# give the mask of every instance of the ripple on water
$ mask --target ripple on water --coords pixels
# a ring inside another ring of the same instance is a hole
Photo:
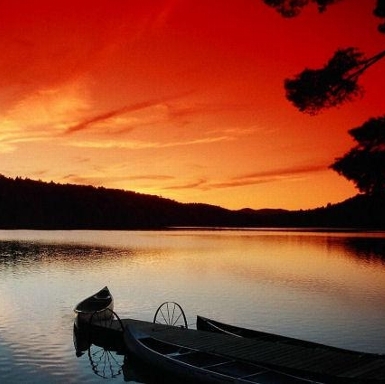
[[[0,241],[0,374],[2,383],[99,383],[104,381],[93,373],[87,353],[77,359],[73,344],[73,306],[84,297],[106,285],[110,287],[115,297],[117,313],[122,317],[132,317],[151,321],[157,307],[164,301],[176,301],[182,305],[191,324],[195,323],[195,314],[211,316],[227,322],[295,337],[324,340],[339,346],[376,352],[384,352],[384,339],[377,336],[384,334],[385,301],[385,263],[361,260],[355,256],[356,243],[346,252],[346,245],[335,236],[287,233],[283,235],[276,233],[203,231],[129,232],[72,231],[57,233],[46,231],[25,231],[21,240]],[[385,245],[385,237],[375,243],[375,250]],[[367,244],[360,242],[359,251]],[[115,382],[124,382],[122,375]]]

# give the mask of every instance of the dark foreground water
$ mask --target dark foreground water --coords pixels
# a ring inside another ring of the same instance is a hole
[[[128,317],[151,321],[158,306],[165,301],[176,301],[184,308],[189,325],[194,328],[197,314],[247,327],[356,350],[385,353],[385,233],[339,233],[235,230],[210,231],[206,230],[177,230],[173,231],[0,231],[0,383],[68,383],[141,382],[133,363],[126,361],[122,369],[124,357],[113,353],[107,355],[93,346],[89,353],[76,357],[73,341],[73,308],[79,301],[107,285],[114,295],[116,311],[121,318]]]

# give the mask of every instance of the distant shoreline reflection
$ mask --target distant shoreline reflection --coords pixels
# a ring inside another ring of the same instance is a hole
[[[8,265],[36,261],[43,259],[48,260],[50,259],[57,260],[59,256],[63,262],[78,262],[83,263],[88,255],[92,254],[93,258],[98,257],[102,259],[109,257],[115,258],[119,257],[119,253],[114,246],[95,243],[96,244],[75,244],[63,242],[54,243],[50,243],[45,240],[1,240],[1,233],[0,236],[0,264]],[[385,263],[385,232],[382,236],[378,236],[378,232],[373,238],[369,232],[366,237],[364,232],[360,232],[358,236],[351,235],[346,237],[341,236],[342,242],[335,241],[335,245],[341,244],[345,250],[344,255],[349,257],[368,262],[376,262]],[[292,230],[292,232],[286,232],[294,237],[298,236],[302,242],[306,242],[313,245],[320,245],[319,237],[317,232]],[[270,237],[273,239],[283,235],[278,229],[273,231],[263,230],[255,230],[245,229],[245,233],[251,232],[263,236]],[[223,230],[217,228],[213,233],[217,231],[225,234],[234,230],[229,229]],[[321,232],[327,238],[329,233],[335,239],[335,232]],[[315,232],[316,236],[305,236],[310,234]],[[351,234],[353,232],[340,232],[341,234],[347,233]],[[124,254],[127,254],[128,249],[124,249]],[[133,256],[136,249],[132,249]],[[192,233],[199,230],[195,229]]]
[[[351,250],[351,256],[368,261],[379,262],[385,264],[385,240],[382,238],[372,238],[356,237],[351,238],[345,238],[345,246]]]

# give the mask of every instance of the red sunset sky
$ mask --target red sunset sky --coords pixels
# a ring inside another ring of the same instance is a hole
[[[385,62],[376,64],[365,73],[360,82],[366,91],[364,97],[335,109],[327,110],[316,116],[303,115],[286,100],[282,82],[307,68],[320,68],[330,59],[337,48],[357,47],[369,57],[385,48],[385,35],[376,32],[379,19],[372,16],[375,0],[345,0],[329,7],[325,13],[319,14],[315,6],[307,6],[298,18],[286,19],[259,0],[0,0],[0,173],[8,177],[25,177],[61,183],[73,183],[123,189],[163,196],[182,202],[202,202],[234,209],[246,207],[267,208],[307,209],[341,201],[358,193],[352,183],[328,168],[335,158],[347,152],[354,144],[347,131],[362,124],[369,118],[385,115]]]

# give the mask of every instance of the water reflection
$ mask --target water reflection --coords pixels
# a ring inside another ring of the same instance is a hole
[[[22,263],[30,263],[50,260],[84,264],[92,255],[92,263],[96,260],[116,259],[123,255],[137,256],[138,252],[155,255],[160,255],[164,258],[178,246],[183,243],[183,250],[203,253],[209,250],[214,250],[216,245],[222,247],[228,245],[239,250],[252,246],[257,242],[263,245],[263,249],[268,252],[271,247],[284,249],[280,256],[292,256],[291,247],[297,254],[299,246],[306,246],[309,250],[314,249],[317,253],[322,252],[324,256],[331,254],[335,249],[343,250],[344,256],[360,260],[385,262],[385,234],[381,233],[321,233],[301,232],[253,231],[180,231],[163,232],[160,236],[154,231],[144,232],[138,231],[134,240],[131,233],[128,237],[125,232],[121,232],[121,237],[116,239],[117,233],[113,231],[104,234],[103,230],[98,238],[90,237],[85,230],[82,243],[60,241],[54,236],[55,242],[49,242],[49,238],[38,240],[38,235],[30,241],[26,240],[1,240],[1,230],[0,234],[0,265],[7,266]],[[81,235],[75,231],[77,238]],[[92,233],[97,231],[87,231]]]
[[[5,372],[5,382],[65,382],[69,376],[76,383],[99,383],[102,379],[91,372],[87,353],[78,359],[74,357],[72,340],[73,308],[76,303],[104,285],[108,285],[114,294],[119,316],[152,321],[156,309],[163,301],[177,301],[185,308],[188,323],[194,323],[196,314],[200,314],[245,327],[362,351],[385,353],[384,339],[377,336],[385,334],[385,265],[384,261],[385,233],[314,233],[308,232],[179,230],[175,231],[52,231],[0,231],[0,371]],[[124,370],[117,378],[123,381]]]
[[[105,379],[115,378],[122,374],[124,361],[124,354],[120,345],[115,344],[111,344],[110,340],[106,337],[102,338],[95,333],[88,327],[83,329],[79,328],[74,324],[73,329],[73,336],[75,351],[78,358],[86,354],[89,360],[91,369],[94,374]]]
[[[170,377],[165,377],[165,372],[158,372],[153,369],[151,370],[134,356],[128,354],[122,344],[123,336],[118,339],[114,338],[114,342],[111,342],[111,335],[104,330],[98,327],[87,326],[79,327],[74,323],[73,330],[73,338],[76,356],[79,358],[88,358],[90,371],[95,375],[104,379],[118,379],[123,376],[123,381],[132,383],[153,384],[165,383],[174,384],[181,383]]]
[[[385,239],[381,238],[373,238],[355,237],[350,238],[346,238],[344,241],[344,246],[349,250],[351,255],[355,257],[363,260],[369,262],[377,262],[385,264]]]
[[[55,262],[62,261],[73,263],[84,263],[91,254],[93,259],[103,259],[108,255],[112,256],[116,255],[116,250],[110,247],[93,245],[57,244],[49,244],[37,242],[13,241],[0,241],[0,265],[8,266],[26,263],[41,262],[54,260]]]

